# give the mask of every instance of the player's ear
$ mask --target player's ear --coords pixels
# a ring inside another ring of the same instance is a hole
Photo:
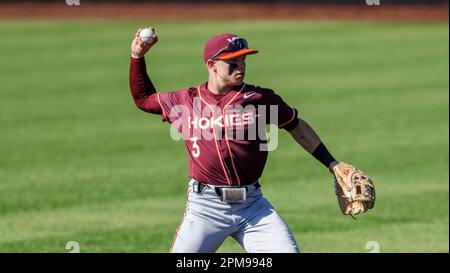
[[[208,69],[209,69],[216,73],[217,72],[217,68],[216,63],[214,60],[208,60],[206,64],[207,64]]]

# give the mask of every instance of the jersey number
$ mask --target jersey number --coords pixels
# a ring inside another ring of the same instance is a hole
[[[198,145],[197,142],[198,138],[196,137],[191,137],[191,139],[190,139],[193,143],[192,149],[192,153],[193,157],[197,158],[200,154],[200,150]]]

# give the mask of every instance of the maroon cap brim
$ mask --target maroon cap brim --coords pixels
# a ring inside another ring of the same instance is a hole
[[[242,49],[235,52],[223,55],[217,58],[219,60],[226,60],[235,58],[240,56],[254,54],[258,53],[258,50],[252,49]]]

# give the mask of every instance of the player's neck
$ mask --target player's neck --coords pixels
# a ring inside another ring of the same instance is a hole
[[[234,86],[231,86],[217,80],[218,79],[212,78],[210,77],[208,82],[207,85],[208,90],[212,92],[213,94],[218,95],[224,95],[231,91],[232,90]]]

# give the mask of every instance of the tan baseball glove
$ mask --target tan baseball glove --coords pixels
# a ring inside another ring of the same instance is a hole
[[[335,180],[335,192],[337,196],[339,204],[343,214],[352,216],[355,214],[361,213],[373,208],[375,203],[375,189],[372,181],[364,173],[353,166],[343,162],[341,162],[333,167],[333,171]]]

